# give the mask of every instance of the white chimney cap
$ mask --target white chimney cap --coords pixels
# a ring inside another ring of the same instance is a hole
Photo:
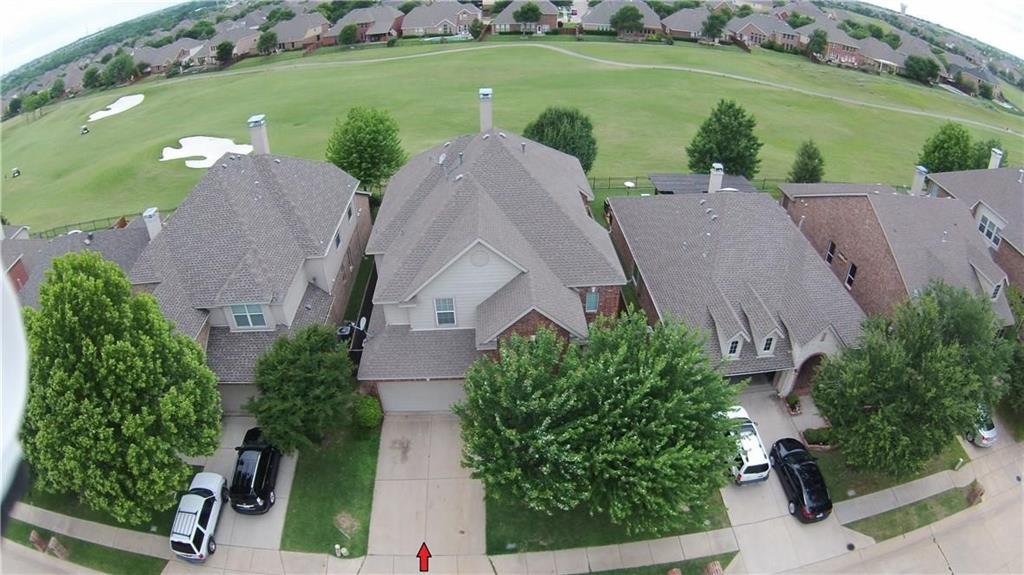
[[[917,172],[918,173],[923,175],[924,174],[928,174],[929,170],[925,167],[918,164],[915,168]]]
[[[263,114],[252,115],[248,120],[249,127],[256,127],[264,125],[266,122],[266,116]]]
[[[490,88],[480,88],[478,92],[480,100],[488,100],[492,98],[493,94],[493,90]]]
[[[722,164],[715,162],[717,163],[713,163],[711,168],[712,172],[724,172],[724,168]]]
[[[142,214],[144,218],[151,218],[157,215],[158,211],[158,207],[151,207],[144,210],[143,214]]]
[[[1004,153],[1001,149],[995,148],[991,148],[991,153],[1000,157],[1002,157]]]

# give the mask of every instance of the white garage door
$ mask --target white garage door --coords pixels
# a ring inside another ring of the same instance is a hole
[[[421,381],[382,382],[378,384],[378,390],[384,411],[389,412],[445,412],[450,411],[452,405],[463,400],[465,396],[462,380],[440,380],[427,382]]]

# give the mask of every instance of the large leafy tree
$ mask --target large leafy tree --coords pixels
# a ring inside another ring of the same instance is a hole
[[[593,126],[589,117],[576,108],[560,107],[550,107],[545,110],[524,129],[523,136],[573,156],[579,160],[584,171],[589,172],[596,158],[597,150],[597,143],[593,133]]]
[[[276,48],[278,41],[276,32],[270,31],[268,30],[261,33],[257,42],[257,49],[260,54],[268,54]]]
[[[926,141],[918,158],[918,163],[927,168],[931,173],[965,170],[974,168],[976,153],[972,146],[971,136],[963,125],[952,122],[945,122],[939,130]]]
[[[826,31],[820,28],[813,31],[809,39],[806,49],[809,54],[823,55],[826,51],[828,43],[828,36]]]
[[[65,92],[65,83],[62,78],[58,78],[52,84],[49,91],[51,99],[57,99],[61,97]]]
[[[639,9],[634,6],[626,5],[621,8],[611,16],[609,23],[612,29],[620,35],[640,32],[643,28],[643,16]]]
[[[323,325],[312,325],[298,331],[291,337],[279,338],[268,351],[257,360],[254,382],[260,393],[246,405],[246,409],[254,414],[268,440],[285,453],[320,442],[328,430],[347,420],[353,394],[352,376],[353,366],[346,351],[338,342],[333,330]]]
[[[542,15],[539,7],[536,3],[531,1],[520,6],[513,14],[513,19],[520,24],[523,31],[530,29],[534,29],[540,20]]]
[[[708,172],[713,163],[723,163],[726,173],[753,178],[757,172],[760,161],[758,154],[763,144],[754,133],[756,119],[741,106],[732,100],[720,100],[710,115],[701,126],[686,150],[689,159],[688,168],[694,172]]]
[[[355,107],[349,110],[344,122],[338,122],[328,142],[326,153],[327,159],[359,180],[367,188],[377,188],[384,184],[405,161],[406,156],[401,146],[398,131],[398,124],[386,111],[370,108]]]
[[[726,25],[729,22],[723,14],[714,12],[709,14],[702,24],[701,31],[702,36],[709,39],[716,39],[721,37]]]
[[[523,503],[532,509],[549,513],[577,509],[605,516],[631,531],[658,532],[678,523],[685,507],[699,517],[708,497],[725,479],[724,468],[736,450],[724,412],[735,403],[735,388],[707,361],[700,338],[679,322],[663,322],[649,331],[644,314],[633,312],[616,319],[603,317],[591,327],[589,344],[584,348],[567,344],[550,331],[540,330],[532,341],[516,336],[502,343],[498,360],[485,358],[471,367],[466,376],[466,402],[455,408],[463,423],[464,461],[484,483],[491,496]]]
[[[134,61],[130,55],[122,53],[116,56],[107,64],[102,73],[102,80],[105,85],[112,86],[128,82],[132,77],[135,71]]]
[[[227,65],[232,61],[233,57],[234,45],[229,41],[224,41],[217,45],[216,50],[216,58],[219,63],[223,65]]]
[[[8,106],[8,113],[12,115],[18,114],[21,110],[23,103],[21,97],[15,96],[9,101]]]
[[[99,69],[95,67],[89,67],[84,72],[82,81],[84,88],[89,89],[98,87],[102,84],[101,73]]]
[[[799,146],[796,158],[789,174],[789,181],[796,183],[816,183],[821,182],[824,174],[824,160],[819,149],[813,140],[807,140]]]
[[[823,363],[812,394],[819,409],[832,423],[834,435],[851,466],[880,470],[895,476],[912,473],[947,446],[955,434],[965,432],[976,424],[979,405],[993,406],[1005,388],[998,382],[1007,376],[1013,345],[998,335],[999,325],[988,297],[974,295],[964,289],[933,282],[921,295],[895,308],[890,319],[880,316],[866,319],[860,344]]]
[[[988,167],[991,155],[992,148],[1003,150],[1004,153],[1000,160],[999,167],[1006,167],[1008,163],[1007,155],[1000,141],[994,138],[976,141],[972,145],[972,152],[971,169],[984,169]]]
[[[175,491],[187,483],[191,470],[180,457],[209,455],[216,449],[220,428],[221,405],[214,375],[205,364],[203,353],[194,340],[175,332],[150,295],[133,295],[130,283],[122,270],[96,253],[87,251],[56,258],[40,289],[39,310],[25,309],[26,326],[31,357],[29,400],[21,439],[27,458],[43,490],[76,494],[88,507],[110,513],[118,521],[135,524],[147,521],[153,512],[175,505]]]
[[[935,81],[938,77],[940,70],[939,64],[933,58],[915,55],[906,57],[904,66],[906,76],[923,84],[928,85]]]
[[[358,42],[358,30],[356,24],[348,24],[342,28],[339,34],[339,42],[343,45],[352,45]]]

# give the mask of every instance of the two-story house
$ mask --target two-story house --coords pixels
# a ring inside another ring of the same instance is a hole
[[[364,8],[357,8],[350,11],[337,21],[323,36],[323,44],[328,45],[337,44],[341,30],[350,25],[356,26],[357,42],[382,42],[398,35],[405,14],[391,6],[378,5]]]
[[[888,186],[875,184],[784,184],[780,186],[783,194],[782,204],[817,252],[867,314],[888,314],[893,307],[923,291],[933,279],[983,295],[991,299],[994,311],[1007,326],[1014,321],[1005,294],[1007,275],[993,260],[989,252],[990,242],[979,233],[967,207],[962,200],[903,194]]]
[[[586,341],[589,325],[598,315],[618,313],[624,276],[607,233],[590,215],[588,204],[594,197],[578,159],[491,125],[491,90],[481,89],[481,133],[460,136],[414,156],[390,181],[366,250],[374,258],[378,277],[372,300],[374,305],[358,375],[362,388],[379,394],[385,411],[445,411],[464,397],[463,380],[466,369],[479,358],[496,352],[502,340],[512,334],[531,335],[540,327],[550,328],[571,341]]]
[[[593,6],[582,16],[580,26],[584,32],[610,32],[614,30],[611,25],[611,19],[619,11],[628,6],[634,7],[641,13],[643,25],[642,34],[655,34],[662,31],[661,19],[655,11],[643,0],[604,0]]]
[[[821,359],[857,342],[864,314],[823,263],[794,224],[767,194],[726,191],[700,194],[662,195],[647,197],[614,197],[609,200],[612,239],[639,300],[651,324],[666,319],[682,321],[706,337],[706,354],[730,378],[750,378],[754,385],[773,385],[780,394],[808,388]]]
[[[219,378],[226,411],[237,409],[252,394],[253,368],[257,358],[278,338],[308,324],[340,321],[371,225],[368,195],[358,191],[358,181],[332,164],[270,154],[264,116],[249,118],[254,155],[224,155],[204,176],[165,224],[153,208],[142,215],[151,239],[130,273],[134,289],[154,294],[166,316],[180,332],[196,339],[206,352],[208,364]]]
[[[557,29],[558,8],[548,0],[512,0],[494,19],[492,23],[494,31],[498,33],[523,32],[546,32]],[[525,5],[532,2],[537,5],[541,15],[539,21],[535,23],[520,23],[515,20],[515,13]]]
[[[401,36],[444,36],[458,34],[469,34],[469,29],[473,22],[482,18],[482,11],[473,4],[451,1],[442,1],[415,6],[404,18],[401,23]]]

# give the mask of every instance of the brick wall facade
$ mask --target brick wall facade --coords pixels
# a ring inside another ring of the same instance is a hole
[[[15,292],[20,292],[23,287],[28,281],[28,272],[23,260],[19,258],[7,271],[7,275],[15,289]]]
[[[1006,273],[1010,282],[1020,288],[1024,290],[1024,255],[1004,240],[1000,244],[993,255],[995,261]]]
[[[585,288],[577,288],[581,303],[583,307],[588,325],[594,321],[599,315],[610,316],[617,316],[621,310],[621,303],[622,299],[620,286],[597,286],[593,289],[598,293],[598,307],[596,312],[586,312],[586,301],[587,293],[592,290]]]
[[[863,196],[802,197],[790,201],[787,210],[794,222],[800,225],[801,216],[805,216],[801,230],[819,254],[824,260],[830,241],[836,243],[836,253],[830,267],[840,283],[844,283],[851,262],[858,267],[851,294],[867,315],[886,314],[896,305],[908,298],[905,286],[883,232],[868,198]]]
[[[524,337],[528,337],[535,334],[537,330],[543,327],[547,328],[553,331],[562,338],[568,340],[570,335],[568,331],[551,320],[536,310],[532,310],[517,321],[498,336],[499,346],[501,341],[509,337],[513,334],[518,334]]]
[[[358,214],[356,228],[349,240],[341,266],[332,286],[332,301],[328,317],[328,321],[333,324],[338,324],[342,321],[353,286],[354,281],[358,274],[367,241],[371,232],[372,222],[368,196],[361,194],[356,194],[353,199],[353,207]],[[355,296],[361,297],[362,293]]]

